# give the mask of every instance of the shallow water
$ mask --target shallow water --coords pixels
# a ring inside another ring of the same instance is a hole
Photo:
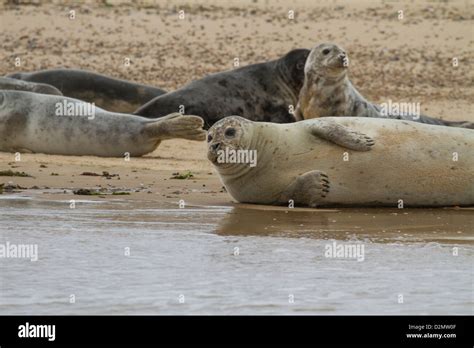
[[[0,258],[0,314],[445,314],[473,314],[473,309],[474,211],[439,209],[347,209],[336,211],[292,210],[241,205],[234,207],[188,207],[181,209],[170,205],[122,200],[102,202],[92,201],[77,201],[75,209],[70,209],[68,201],[41,200],[41,196],[27,197],[18,194],[0,196],[0,243],[38,244],[38,261],[16,258]],[[326,257],[327,248],[334,242],[338,245],[364,245],[363,259]],[[126,248],[130,248],[130,256],[125,256]],[[76,303],[69,303],[72,293]]]

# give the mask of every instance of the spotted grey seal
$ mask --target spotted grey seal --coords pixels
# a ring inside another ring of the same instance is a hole
[[[26,152],[67,155],[90,155],[106,157],[141,156],[156,149],[162,140],[174,138],[180,138],[192,140],[204,140],[206,132],[202,129],[203,123],[202,118],[195,116],[187,116],[176,113],[157,119],[151,119],[133,115],[108,112],[93,105],[79,100],[60,96],[54,96],[21,91],[0,91],[0,151],[11,152]]]
[[[309,55],[305,65],[305,80],[300,92],[298,105],[296,111],[297,120],[320,117],[333,116],[354,116],[401,119],[436,125],[470,128],[474,128],[474,123],[462,121],[448,121],[417,114],[391,113],[387,110],[366,100],[351,83],[348,76],[348,56],[344,49],[335,44],[324,43],[314,47]]]
[[[329,117],[314,119],[288,124],[262,123],[254,122],[238,117],[228,117],[215,124],[208,132],[208,158],[214,165],[227,191],[237,202],[264,204],[292,204],[306,206],[356,205],[365,206],[396,206],[432,206],[474,205],[474,132],[468,129],[438,126],[400,120],[358,117]],[[237,155],[232,162],[219,157],[224,152],[244,155],[254,149],[258,159],[255,166],[249,165]]]
[[[182,111],[200,116],[204,119],[206,127],[210,127],[216,122],[226,116],[237,115],[256,121],[264,121],[280,123],[295,122],[294,109],[298,100],[298,95],[304,79],[304,65],[310,50],[304,49],[294,49],[279,59],[263,63],[254,64],[228,71],[212,74],[195,81],[177,90],[158,97],[147,103],[133,113],[147,117],[163,116],[169,113]]]
[[[98,106],[110,111],[130,113],[135,110],[140,106],[158,96],[167,93],[164,90],[149,86],[106,76],[96,73],[84,70],[66,69],[52,69],[30,72],[13,73],[6,76],[21,80],[48,84],[54,86],[60,90],[65,96],[96,104]]]

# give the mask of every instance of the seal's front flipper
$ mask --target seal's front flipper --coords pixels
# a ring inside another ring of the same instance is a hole
[[[184,115],[178,113],[174,113],[149,123],[145,127],[145,132],[162,140],[176,138],[201,141],[206,139],[206,132],[203,128],[204,122],[202,118],[198,116]]]
[[[321,119],[310,126],[310,130],[313,135],[329,141],[352,150],[359,151],[369,151],[375,143],[373,139],[365,134],[354,131],[347,127],[328,120]]]
[[[315,170],[303,174],[297,177],[282,193],[278,201],[282,204],[288,204],[291,199],[297,205],[303,205],[312,207],[316,207],[317,205],[321,204],[329,192],[330,186],[329,178],[324,172]]]

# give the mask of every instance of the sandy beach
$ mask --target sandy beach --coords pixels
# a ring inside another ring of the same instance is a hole
[[[422,113],[451,120],[474,120],[472,103],[474,99],[474,42],[472,31],[474,4],[469,1],[432,1],[408,2],[364,1],[350,2],[338,1],[314,2],[306,0],[295,1],[291,7],[284,1],[150,1],[131,4],[119,1],[89,2],[71,5],[63,1],[36,5],[34,1],[2,2],[1,23],[2,37],[0,59],[0,75],[15,72],[61,67],[87,69],[112,76],[172,90],[208,74],[233,68],[234,58],[244,65],[275,59],[295,48],[310,48],[321,42],[336,42],[344,47],[351,57],[351,77],[354,83],[369,100],[379,102],[388,100],[420,103]],[[178,202],[180,198],[193,203],[231,204],[207,158],[205,143],[171,139],[162,143],[154,153],[129,161],[91,157],[56,156],[39,154],[21,154],[21,161],[15,161],[14,154],[0,153],[1,169],[25,172],[34,178],[0,177],[0,183],[24,187],[65,189],[66,195],[72,195],[72,190],[83,188],[125,189],[132,192],[128,198],[143,197]],[[103,173],[120,174],[110,179],[80,175],[84,172]],[[171,180],[173,173],[191,171],[193,178],[185,180]],[[75,10],[75,19],[69,19],[70,10]],[[452,60],[455,56],[460,63],[454,68]],[[14,66],[18,56],[21,60],[21,67]],[[403,19],[398,19],[398,10],[403,10]],[[179,19],[179,11],[184,11],[184,19]],[[289,19],[289,11],[294,11],[294,19]],[[130,66],[123,64],[126,58],[130,59]]]

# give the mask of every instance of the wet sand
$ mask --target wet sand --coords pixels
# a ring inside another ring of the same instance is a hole
[[[171,140],[162,143],[160,147],[161,152],[156,151],[151,155],[140,158],[131,158],[129,162],[121,158],[102,158],[90,156],[62,156],[38,154],[21,154],[21,161],[14,161],[15,154],[0,153],[0,160],[3,165],[2,170],[11,170],[17,172],[24,172],[32,177],[16,177],[0,176],[0,182],[13,187],[20,186],[16,191],[26,189],[37,191],[52,199],[78,199],[82,197],[93,199],[106,200],[114,198],[108,195],[98,196],[76,196],[72,192],[81,189],[103,190],[104,194],[110,194],[114,191],[130,193],[126,199],[135,200],[148,200],[170,202],[177,205],[181,199],[187,204],[232,204],[231,199],[225,191],[216,173],[206,158],[206,144],[202,142],[194,142],[179,140]],[[193,176],[187,179],[173,179],[176,173],[184,174],[191,172]],[[109,178],[102,176],[104,170],[111,175],[118,175]],[[47,193],[49,189],[56,189],[58,193],[53,195]],[[101,176],[81,175],[84,173],[94,173]]]

